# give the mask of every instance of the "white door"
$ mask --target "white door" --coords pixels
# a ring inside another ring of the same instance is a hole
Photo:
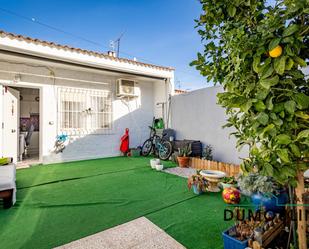
[[[18,153],[19,123],[19,91],[16,90],[9,87],[3,87],[2,92],[3,96],[3,111],[2,138],[3,136],[2,143],[2,152],[3,150],[2,157],[13,157],[13,162],[17,162]]]

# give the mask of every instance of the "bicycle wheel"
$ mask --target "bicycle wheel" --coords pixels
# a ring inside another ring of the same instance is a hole
[[[141,150],[141,154],[144,156],[148,156],[151,152],[152,150],[153,144],[151,139],[147,139],[144,143]]]
[[[168,141],[161,141],[161,145],[158,151],[158,155],[161,160],[165,160],[169,159],[170,155],[171,157],[172,151],[172,144]]]

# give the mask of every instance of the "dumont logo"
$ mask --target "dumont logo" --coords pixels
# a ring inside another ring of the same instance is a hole
[[[268,219],[266,216],[268,212],[261,211],[262,207],[258,210],[254,209],[252,204],[226,204],[227,208],[224,211],[224,221],[228,221],[232,220],[243,221],[247,218],[251,220],[251,219],[255,221],[260,221],[264,215],[264,219]],[[277,196],[271,193],[266,196],[275,198],[276,202],[276,207],[280,208],[289,207],[293,207],[290,209],[285,211],[283,215],[293,221],[302,221],[302,219],[309,220],[309,210],[307,209],[303,211],[301,209],[297,211],[294,207],[304,206],[305,207],[309,207],[309,204],[286,203],[286,204],[279,203]],[[304,199],[304,203],[309,203],[309,196],[305,194]],[[235,213],[235,208],[239,208],[236,211]],[[234,210],[231,210],[232,207]]]

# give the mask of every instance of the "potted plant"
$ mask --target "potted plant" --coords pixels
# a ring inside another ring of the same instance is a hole
[[[235,187],[236,189],[237,185],[237,182],[234,176],[230,176],[232,177],[224,177],[221,182],[221,185],[223,189],[231,187]]]
[[[213,150],[211,145],[206,145],[208,146],[205,146],[203,153],[202,159],[212,161],[213,159],[212,150]]]
[[[252,215],[255,217],[259,217],[255,219],[251,217],[245,218],[245,209],[237,207],[232,211],[235,224],[231,227],[222,233],[224,244],[224,248],[243,249],[248,248],[253,248],[253,241],[257,241],[260,245],[263,243],[263,235],[273,233],[277,229],[281,230],[279,225],[274,229],[274,225],[282,223],[280,215],[272,212],[267,212],[263,209],[261,210],[259,216],[257,212]]]
[[[288,200],[288,196],[286,191],[283,187],[276,183],[272,177],[266,176],[261,175],[257,173],[252,173],[240,176],[238,180],[238,185],[242,193],[243,194],[251,197],[251,201],[257,209],[264,207],[266,211],[270,210],[276,212],[280,212],[284,211],[284,204],[286,204]]]
[[[200,176],[199,171],[197,174],[193,175],[188,178],[187,185],[189,189],[193,189],[193,192],[198,195],[203,193],[207,191],[208,183],[206,179],[201,175]]]
[[[234,226],[231,227],[222,233],[224,248],[244,249],[248,247],[248,238],[252,235],[251,228],[242,224],[242,222],[239,222],[238,219],[240,220],[244,218],[243,216],[244,214],[244,210],[243,208],[236,207],[233,211],[231,210],[233,214]]]
[[[189,163],[189,158],[190,160],[189,156],[192,152],[191,149],[191,144],[188,144],[182,148],[178,148],[178,153],[177,160],[180,167],[188,167]]]

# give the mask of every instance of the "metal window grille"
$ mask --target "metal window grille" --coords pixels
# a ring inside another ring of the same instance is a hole
[[[111,92],[107,90],[92,90],[75,88],[61,87],[58,90],[58,112],[59,132],[73,135],[105,133],[112,129],[112,107]]]

